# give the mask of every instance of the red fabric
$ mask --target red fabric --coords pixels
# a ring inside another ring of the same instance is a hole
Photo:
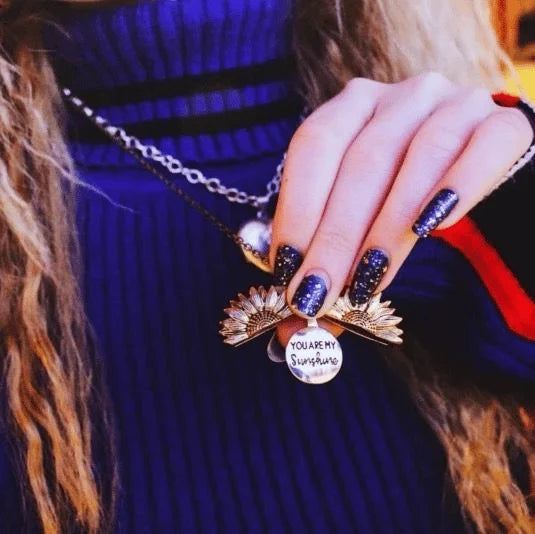
[[[492,98],[496,104],[507,107],[513,107],[520,101],[520,97],[506,93],[496,93],[492,94]]]
[[[465,216],[456,224],[446,229],[433,231],[431,235],[442,239],[460,251],[473,266],[495,302],[510,329],[519,335],[535,342],[535,303],[522,288],[515,277],[494,248],[486,240],[475,224],[469,217]]]

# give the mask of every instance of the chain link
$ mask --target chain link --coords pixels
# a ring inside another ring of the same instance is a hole
[[[257,250],[240,236],[203,206],[184,191],[171,179],[163,174],[151,164],[151,161],[157,162],[172,174],[182,174],[188,182],[194,184],[201,183],[211,192],[223,195],[231,202],[236,202],[242,204],[248,204],[261,209],[275,195],[279,192],[282,174],[286,157],[286,152],[276,168],[274,176],[267,185],[267,193],[263,196],[250,195],[233,187],[226,187],[216,178],[206,178],[200,170],[185,167],[180,160],[168,154],[163,154],[157,147],[144,145],[134,136],[130,135],[122,128],[110,125],[106,119],[98,115],[80,99],[72,94],[71,89],[63,88],[63,93],[67,100],[77,110],[85,116],[101,131],[109,138],[120,146],[140,163],[147,170],[152,173],[191,207],[200,213],[236,244],[266,265],[270,265],[268,257]]]
[[[151,160],[161,165],[172,174],[182,175],[190,184],[201,184],[211,193],[223,196],[230,202],[250,205],[256,208],[261,208],[267,205],[271,198],[279,192],[286,152],[283,156],[281,161],[276,168],[274,175],[266,186],[266,193],[261,196],[249,194],[234,187],[227,187],[216,177],[207,178],[199,169],[186,167],[180,160],[169,154],[164,154],[156,146],[143,144],[137,137],[128,134],[125,129],[109,124],[105,118],[97,114],[79,98],[75,96],[69,88],[63,88],[62,92],[65,97],[74,107],[91,120],[112,139],[120,142],[125,149],[134,150],[140,154],[147,160]]]

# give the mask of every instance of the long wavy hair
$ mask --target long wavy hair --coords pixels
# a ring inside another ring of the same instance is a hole
[[[12,6],[0,3],[4,10],[0,16],[0,339],[6,431],[12,439],[28,512],[35,510],[46,534],[74,531],[79,526],[91,534],[111,529],[116,480],[110,427],[100,375],[79,288],[80,266],[74,219],[74,193],[77,182],[64,138],[62,102],[52,69],[40,43],[41,16],[36,10],[41,2],[16,0]],[[109,460],[107,479],[99,480],[93,464],[97,455]]]
[[[1,352],[6,408],[5,420],[20,461],[20,480],[40,519],[46,534],[69,532],[72,527],[90,533],[112,530],[116,476],[100,480],[94,467],[95,447],[112,434],[108,431],[95,434],[108,423],[107,409],[101,399],[98,370],[78,285],[80,265],[75,229],[73,193],[78,184],[63,133],[63,107],[49,59],[39,42],[44,8],[55,2],[0,0],[0,309]],[[485,85],[491,90],[502,89],[504,68],[514,75],[510,60],[496,42],[486,0],[411,0],[400,4],[399,0],[299,0],[294,8],[294,48],[300,89],[313,108],[337,93],[351,77],[361,76],[385,82],[395,82],[425,70],[438,70],[457,83]],[[455,385],[439,368],[414,345],[408,351],[388,356],[399,373],[406,379],[417,406],[440,440],[445,450],[451,480],[467,522],[481,532],[534,532],[527,499],[510,471],[511,446],[525,461],[526,466],[535,466],[531,410],[512,395],[495,395],[473,384]],[[109,472],[115,473],[111,440],[103,450],[109,459]]]

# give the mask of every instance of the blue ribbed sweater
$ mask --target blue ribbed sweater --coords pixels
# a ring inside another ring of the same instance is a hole
[[[107,194],[110,200],[89,189],[79,190],[78,219],[85,271],[83,283],[88,314],[95,329],[116,421],[120,482],[117,532],[124,533],[411,533],[464,533],[457,503],[447,482],[445,459],[439,443],[414,406],[404,383],[392,370],[374,344],[344,333],[344,367],[335,380],[323,386],[311,387],[295,381],[286,368],[267,359],[265,336],[237,349],[224,346],[217,331],[227,301],[251,285],[269,284],[269,277],[243,261],[238,248],[127,155],[73,114],[70,130],[72,152],[82,179]],[[145,0],[133,5],[85,10],[61,10],[57,17],[69,35],[48,29],[47,41],[60,78],[108,119],[225,182],[255,193],[262,193],[294,130],[302,106],[291,85],[289,0]],[[461,371],[487,377],[506,377],[519,384],[535,381],[535,350],[532,342],[508,329],[500,308],[464,255],[442,239],[430,238],[419,242],[387,292],[411,330],[430,351],[439,346],[450,351]],[[38,531],[31,513],[23,511],[9,449],[2,445],[0,452],[0,532]],[[199,187],[179,184],[233,228],[253,214],[248,208],[232,205]],[[533,278],[522,278],[524,293],[532,294]],[[493,217],[478,213],[482,225]]]

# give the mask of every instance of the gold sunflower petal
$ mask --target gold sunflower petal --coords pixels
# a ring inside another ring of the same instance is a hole
[[[225,339],[232,338],[237,335],[242,335],[243,333],[246,337],[247,335],[245,332],[222,328],[219,332]]]
[[[380,331],[375,333],[375,334],[378,338],[383,339],[392,343],[396,344],[400,344],[402,343],[402,339],[399,334],[391,330],[383,330],[385,331]]]
[[[381,293],[378,293],[370,298],[367,305],[366,310],[368,313],[372,313],[381,306],[380,297],[381,299]]]
[[[393,316],[389,315],[381,318],[377,322],[379,327],[390,326],[394,326],[398,324],[402,321],[402,318],[397,316]]]
[[[386,308],[377,311],[372,314],[372,317],[376,320],[378,320],[384,317],[392,316],[395,311],[393,308]]]
[[[224,310],[230,318],[220,321],[221,328],[220,333],[225,339],[225,343],[237,346],[258,336],[274,328],[284,319],[292,313],[285,301],[285,288],[273,286],[267,290],[261,286],[257,288],[253,287],[249,288],[249,298],[239,293],[238,300],[230,301],[232,305]]]
[[[256,309],[247,297],[241,293],[239,293],[238,296],[239,300],[239,304],[242,308],[248,315],[252,314],[256,312]]]
[[[238,343],[247,339],[248,335],[245,333],[238,333],[240,334],[229,335],[231,336],[226,336],[224,340],[223,341],[228,344],[234,345]]]
[[[293,315],[293,313],[289,306],[287,304],[279,313],[280,316],[284,319],[292,315]]]
[[[273,311],[278,299],[278,294],[276,286],[271,286],[267,292],[265,300],[265,309],[268,310]]]
[[[331,309],[326,315],[331,318],[333,318],[339,320],[341,319],[342,315],[339,310]]]
[[[329,310],[328,315],[335,317],[339,317],[344,314],[344,309],[346,309],[344,299],[343,297],[339,297],[335,302],[331,309]]]
[[[402,330],[394,326],[402,321],[402,318],[393,315],[395,310],[389,307],[391,301],[380,302],[381,294],[374,295],[366,304],[360,305],[352,305],[349,296],[349,291],[346,291],[342,296],[338,298],[332,308],[328,311],[327,316],[337,321],[337,323],[354,333],[359,333],[359,329],[369,333],[376,338],[384,339],[393,343],[402,343],[401,338]]]
[[[220,323],[224,328],[229,329],[243,329],[245,325],[242,321],[237,320],[233,318],[229,318],[224,320]]]
[[[352,306],[348,296],[347,292],[341,296],[337,299],[332,307],[328,312],[327,315],[333,317],[337,318],[341,318],[347,313],[355,310],[359,308]]]
[[[264,306],[264,302],[263,298],[261,294],[255,287],[251,287],[250,290],[250,298],[249,296],[250,301],[257,311],[262,311]],[[258,289],[262,289],[264,288],[260,288]]]
[[[398,336],[400,336],[403,334],[403,330],[394,326],[395,327],[390,327],[380,328],[382,327],[377,328],[377,332],[384,332],[388,331]]]
[[[243,310],[239,308],[233,307],[229,307],[231,308],[226,308],[224,311],[231,317],[245,324],[247,324],[249,320],[249,315]]]
[[[336,305],[342,308],[346,308],[351,307],[351,304],[349,298],[349,290],[346,290],[343,294],[343,295],[338,298],[336,302]]]
[[[287,307],[285,290],[278,295],[277,301],[273,307],[273,311],[274,313],[278,313],[282,311],[285,307]]]

